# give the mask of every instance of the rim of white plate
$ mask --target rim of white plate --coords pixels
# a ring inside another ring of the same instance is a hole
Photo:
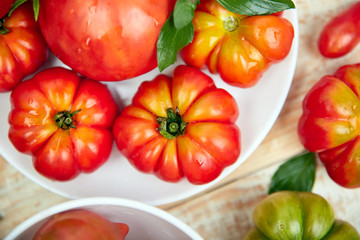
[[[252,142],[248,147],[246,152],[242,153],[239,160],[232,165],[226,168],[218,178],[208,184],[200,185],[190,190],[179,193],[175,195],[160,199],[145,200],[141,201],[148,204],[156,206],[178,201],[189,197],[199,193],[207,189],[223,179],[237,168],[251,155],[260,144],[269,132],[278,117],[286,99],[290,88],[295,71],[298,51],[299,39],[299,31],[297,10],[295,9],[285,10],[285,14],[292,23],[295,32],[291,50],[288,57],[291,55],[291,64],[286,72],[289,79],[284,87],[286,91],[282,92],[281,100],[278,102],[276,107],[266,123],[266,126],[263,126],[263,130],[259,136],[257,136],[257,140]],[[91,197],[89,196],[83,196],[69,193],[63,190],[52,188],[49,184],[45,183],[39,178],[34,177],[31,173],[24,171],[15,163],[11,161],[11,165],[13,166],[28,178],[34,182],[54,193],[72,199]],[[0,153],[7,161],[12,158],[6,151],[1,151]],[[203,71],[208,74],[207,70]],[[121,198],[125,198],[122,195]]]

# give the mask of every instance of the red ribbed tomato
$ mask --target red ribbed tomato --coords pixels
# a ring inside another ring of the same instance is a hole
[[[219,176],[224,168],[234,163],[240,155],[240,131],[235,122],[239,113],[235,99],[226,90],[216,88],[212,79],[197,69],[189,66],[178,66],[174,71],[172,78],[162,75],[157,76],[154,80],[143,82],[132,100],[132,104],[126,107],[114,123],[113,132],[118,148],[138,170],[148,173],[154,173],[160,178],[166,181],[175,182],[185,177],[193,184],[206,184]]]
[[[109,157],[113,143],[113,137],[110,129],[117,114],[117,105],[107,87],[98,81],[87,79],[81,79],[75,72],[59,67],[46,69],[37,74],[31,79],[20,83],[12,92],[10,97],[12,108],[9,117],[9,138],[18,151],[33,155],[34,165],[37,171],[48,178],[65,181],[74,178],[81,172],[92,172],[102,165]]]
[[[13,89],[24,77],[37,71],[42,64],[46,61],[48,54],[48,49],[39,29],[39,25],[35,20],[31,3],[27,3],[22,5],[15,10],[10,17],[4,17],[0,22],[0,92],[9,91]]]
[[[292,25],[287,19],[277,16],[252,16],[250,17],[233,13],[227,10],[223,7],[215,0],[202,0],[196,9],[193,21],[195,32],[193,41],[181,51],[181,56],[186,63],[197,68],[203,68],[207,65],[210,72],[214,73],[218,72],[224,81],[234,86],[246,88],[255,85],[262,75],[268,69],[271,64],[283,60],[288,54],[291,48],[294,36],[294,30]]]
[[[360,64],[353,64],[340,67],[333,76],[328,75],[323,77],[313,86],[304,99],[303,104],[303,113],[299,121],[298,128],[299,139],[308,151],[317,152],[320,159],[324,164],[330,177],[337,183],[342,186],[350,188],[360,188],[360,86]]]

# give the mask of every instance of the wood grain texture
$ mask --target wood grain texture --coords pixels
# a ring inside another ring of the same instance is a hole
[[[241,178],[234,182],[223,187],[201,196],[191,201],[185,202],[177,206],[166,210],[186,223],[199,233],[204,239],[215,240],[220,239],[224,240],[237,239],[242,239],[250,228],[254,226],[252,219],[253,210],[258,202],[267,196],[271,177],[280,164],[276,164],[257,172],[246,177]],[[351,190],[343,188],[334,183],[328,176],[326,170],[322,164],[318,163],[316,175],[316,180],[312,191],[322,196],[331,204],[335,212],[335,217],[350,222],[356,229],[360,229],[360,218],[358,218],[360,211],[359,207],[360,193],[360,189],[356,190]]]
[[[206,239],[241,239],[252,225],[252,212],[256,204],[266,195],[270,178],[280,163],[304,150],[298,140],[296,129],[298,119],[302,112],[301,108],[302,100],[312,85],[324,75],[331,74],[342,65],[360,62],[360,47],[358,47],[349,54],[341,58],[335,59],[325,59],[318,53],[316,42],[322,28],[330,18],[356,1],[352,0],[297,0],[296,4],[299,18],[299,29],[300,37],[298,59],[294,79],[284,106],[276,122],[266,137],[257,149],[238,169],[211,188],[199,194],[184,200],[159,207],[167,211],[182,220],[199,233]],[[31,216],[40,211],[54,205],[68,200],[41,187],[25,177],[0,157],[0,213],[2,217],[0,221],[0,239],[7,235],[13,228]],[[317,178],[313,191],[325,197],[334,207],[337,217],[349,221],[360,230],[359,206],[360,190],[350,190],[339,187],[330,180],[323,166],[319,163],[317,169]]]
[[[0,240],[4,237],[14,228],[23,221],[42,210],[62,202],[67,201],[67,199],[51,192],[34,183],[20,173],[13,167],[7,163],[4,159],[0,158],[0,213],[1,217],[0,222]]]

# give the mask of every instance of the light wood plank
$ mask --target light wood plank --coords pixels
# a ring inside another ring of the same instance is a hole
[[[24,176],[2,158],[0,156],[0,214],[2,218],[0,221],[0,240],[4,237],[15,227],[28,218],[40,211],[67,200],[67,199],[51,192],[34,183]]]
[[[190,201],[181,204],[175,207],[166,210],[186,223],[199,233],[204,239],[211,240],[216,240],[220,239],[225,240],[238,239],[242,239],[245,235],[254,225],[252,221],[252,214],[255,207],[267,194],[271,178],[279,164],[277,164],[257,172],[247,177],[241,178],[230,184]],[[360,229],[359,207],[360,195],[360,189],[354,190],[345,189],[337,185],[329,178],[323,165],[318,163],[315,183],[313,192],[323,196],[332,206],[335,212],[336,218],[350,222],[356,229]]]

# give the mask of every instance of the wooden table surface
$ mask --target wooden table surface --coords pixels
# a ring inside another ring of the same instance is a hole
[[[297,122],[302,111],[301,104],[304,96],[312,86],[321,76],[332,73],[342,65],[360,62],[360,46],[344,57],[336,59],[325,59],[319,54],[316,43],[321,29],[330,18],[356,1],[352,0],[296,0],[299,23],[300,40],[298,58],[295,74],[287,100],[277,120],[267,136],[253,154],[234,172],[213,187],[201,193],[182,201],[158,207],[167,211],[187,224],[205,239],[241,239],[252,226],[252,212],[256,204],[266,196],[271,177],[281,163],[304,150],[298,139],[296,130]],[[70,200],[53,193],[41,187],[25,177],[0,157],[0,240],[4,237],[23,221],[40,211],[62,202]],[[351,190],[342,188],[335,184],[328,176],[322,164],[318,161],[316,179],[313,191],[325,197],[333,207],[337,218],[344,219],[360,230],[360,189]]]

